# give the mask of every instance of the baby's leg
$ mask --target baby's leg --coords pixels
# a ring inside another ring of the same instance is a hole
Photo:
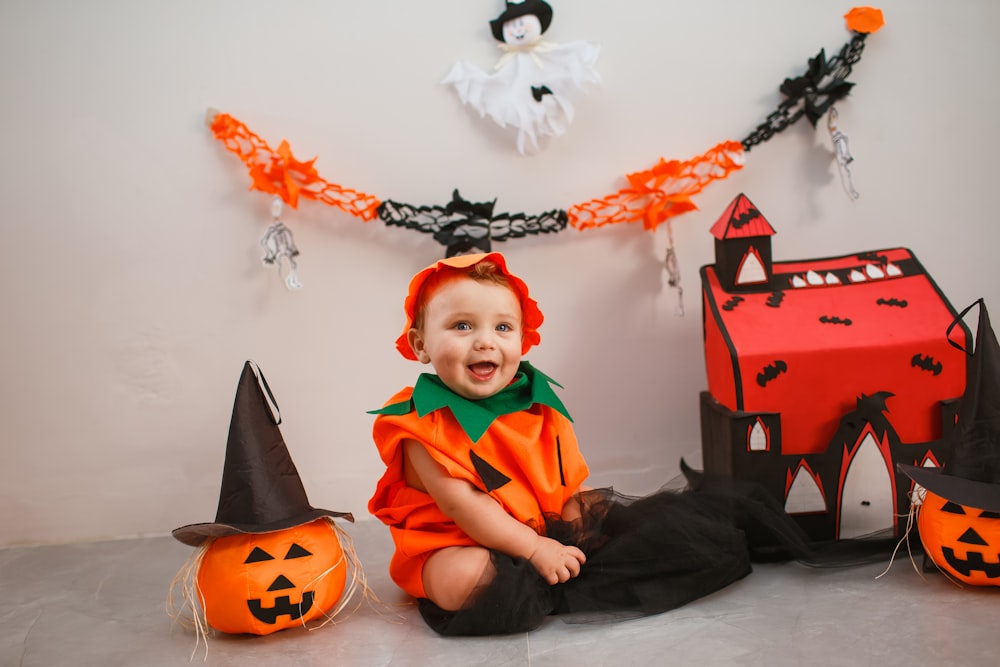
[[[417,600],[419,612],[429,627],[443,636],[477,636],[526,632],[539,626],[556,607],[559,587],[550,587],[528,560],[508,556],[498,551],[491,551],[478,547],[448,547],[432,555],[424,565],[423,576],[426,597]]]
[[[427,597],[444,611],[455,611],[461,609],[470,595],[476,588],[487,585],[494,579],[496,572],[491,560],[489,550],[476,546],[455,546],[441,549],[430,556],[423,567],[422,578]]]

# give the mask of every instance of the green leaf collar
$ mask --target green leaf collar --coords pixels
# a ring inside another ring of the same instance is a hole
[[[419,376],[410,399],[375,410],[369,411],[370,414],[402,415],[415,411],[420,418],[442,408],[449,408],[472,442],[478,441],[497,417],[528,409],[534,404],[543,404],[556,410],[572,421],[567,409],[550,385],[562,386],[554,380],[535,368],[528,361],[522,361],[512,383],[496,394],[479,400],[471,400],[460,396],[447,387],[436,374],[424,373]]]

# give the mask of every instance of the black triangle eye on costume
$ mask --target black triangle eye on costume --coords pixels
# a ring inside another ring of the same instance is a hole
[[[261,562],[274,559],[275,558],[259,547],[254,547],[254,548],[243,563],[247,564]]]

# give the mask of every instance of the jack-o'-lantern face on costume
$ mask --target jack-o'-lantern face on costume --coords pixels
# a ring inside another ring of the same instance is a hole
[[[347,566],[336,530],[327,519],[319,519],[297,527],[273,532],[235,535],[215,539],[206,549],[197,577],[207,622],[214,628],[227,633],[249,633],[263,635],[304,623],[320,616],[336,604],[344,590]]]
[[[928,491],[918,514],[918,527],[921,540],[928,555],[939,568],[960,581],[973,585],[985,585],[1000,586],[1000,513],[960,505]]]

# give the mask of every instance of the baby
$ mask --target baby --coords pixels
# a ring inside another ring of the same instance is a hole
[[[436,374],[421,374],[414,386],[402,389],[377,411],[372,435],[387,469],[369,503],[369,511],[389,526],[396,547],[389,570],[395,583],[417,599],[424,621],[441,634],[487,634],[526,631],[552,613],[607,612],[631,615],[660,612],[718,588],[750,572],[743,538],[727,521],[705,520],[704,511],[684,514],[675,493],[662,492],[639,500],[583,488],[589,470],[579,450],[568,411],[551,386],[556,383],[522,358],[538,341],[543,316],[524,281],[508,270],[504,256],[496,252],[454,257],[436,262],[413,277],[404,306],[407,321],[395,345],[405,358],[432,365]],[[679,571],[693,588],[675,585]],[[595,557],[601,565],[588,567]]]

